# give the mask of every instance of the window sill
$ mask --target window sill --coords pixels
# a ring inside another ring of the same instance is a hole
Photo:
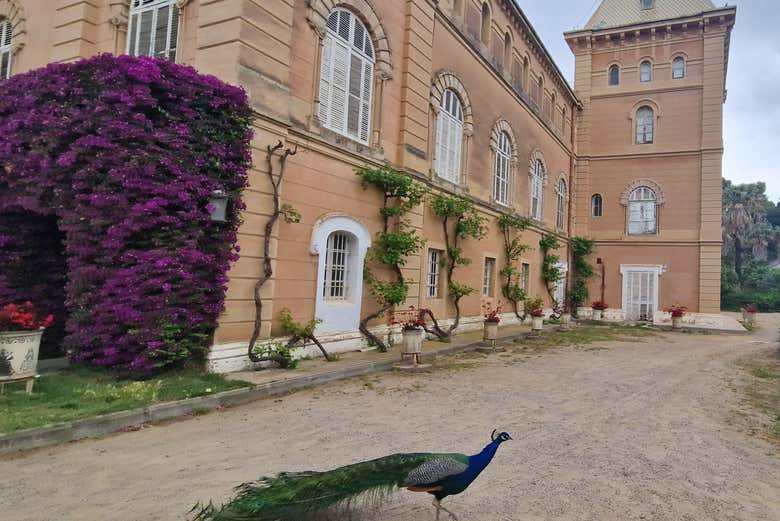
[[[369,145],[330,129],[321,124],[316,117],[311,117],[311,131],[315,134],[319,135],[323,141],[352,153],[369,157],[377,161],[385,161],[385,156],[383,148]]]

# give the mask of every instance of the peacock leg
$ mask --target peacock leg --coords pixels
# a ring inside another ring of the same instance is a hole
[[[453,521],[459,521],[457,517],[454,513],[440,505],[439,504],[439,508],[443,511],[446,512],[450,516]]]
[[[435,498],[434,497],[433,504],[433,505],[436,509],[436,521],[439,521],[440,517],[440,512],[442,508],[440,504],[440,503],[439,499]]]

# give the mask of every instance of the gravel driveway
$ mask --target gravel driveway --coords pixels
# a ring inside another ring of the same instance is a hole
[[[737,391],[742,373],[735,363],[739,358],[776,350],[777,315],[752,336],[665,334],[630,343],[604,343],[553,349],[541,353],[513,352],[483,358],[452,358],[429,374],[384,374],[305,390],[282,399],[264,401],[184,421],[38,451],[0,461],[0,518],[6,520],[180,520],[197,500],[225,499],[235,484],[281,470],[324,469],[396,452],[433,451],[479,452],[494,427],[509,431],[516,440],[503,445],[493,463],[468,491],[443,502],[464,521],[523,520],[717,520],[776,521],[780,519],[780,459],[774,446],[746,433],[745,417],[755,417]],[[434,520],[428,495],[401,492],[380,510],[359,510],[352,519],[367,521]]]

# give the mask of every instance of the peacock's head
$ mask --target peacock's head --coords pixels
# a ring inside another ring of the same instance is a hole
[[[509,440],[510,440],[514,439],[506,432],[502,432],[498,434],[497,433],[497,429],[494,429],[494,430],[491,435],[491,440],[495,442],[496,441],[500,442],[499,443],[499,444]]]

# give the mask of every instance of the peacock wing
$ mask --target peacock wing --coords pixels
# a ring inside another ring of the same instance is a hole
[[[427,460],[417,467],[411,470],[401,485],[403,487],[411,487],[427,485],[431,485],[452,476],[465,472],[469,468],[467,456],[454,455],[443,455]]]

